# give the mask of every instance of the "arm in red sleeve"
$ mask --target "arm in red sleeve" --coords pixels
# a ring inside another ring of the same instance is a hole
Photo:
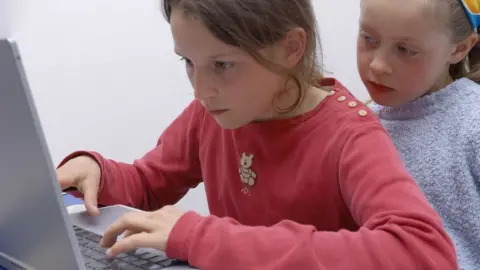
[[[188,261],[195,266],[205,270],[228,269],[332,269],[339,270],[362,269],[376,270],[397,269],[457,269],[455,250],[443,227],[439,217],[430,206],[402,164],[393,145],[385,131],[378,125],[367,127],[353,127],[342,148],[339,163],[339,182],[344,201],[357,223],[361,225],[358,231],[341,230],[336,232],[318,231],[313,226],[303,225],[289,221],[283,221],[271,227],[255,227],[243,226],[234,220],[212,216],[201,217],[191,211],[181,218],[171,233],[167,247],[167,255]]]
[[[90,155],[99,163],[102,172],[98,203],[104,205],[122,204],[145,210],[154,210],[168,204],[174,204],[184,196],[190,188],[197,186],[202,180],[199,156],[199,144],[198,137],[200,125],[204,115],[201,105],[194,101],[172,123],[164,132],[158,141],[157,146],[132,164],[123,163],[104,158],[100,154],[93,152],[76,152],[65,159],[62,163],[78,155]]]

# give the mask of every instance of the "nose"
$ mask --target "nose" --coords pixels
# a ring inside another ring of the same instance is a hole
[[[380,53],[377,53],[373,58],[370,64],[370,68],[373,74],[377,76],[387,75],[391,75],[392,73],[392,69],[390,65],[389,65],[385,56]]]
[[[196,69],[194,73],[191,78],[191,82],[194,89],[194,95],[196,99],[201,100],[206,100],[214,97],[217,96],[218,92],[215,88],[214,85],[212,76],[204,71],[200,69]]]

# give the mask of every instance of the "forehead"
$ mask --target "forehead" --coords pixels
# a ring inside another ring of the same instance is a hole
[[[193,57],[193,55],[206,55],[210,56],[214,54],[222,54],[231,53],[239,51],[236,47],[230,46],[217,38],[210,32],[208,28],[197,19],[191,16],[187,16],[181,9],[173,9],[172,12],[170,22],[171,29],[176,51],[181,54],[185,54],[185,56]]]
[[[442,24],[440,18],[439,9],[432,5],[434,1],[428,0],[403,0],[399,1],[385,0],[363,0],[361,5],[360,26],[364,28],[370,28],[379,34],[385,36],[409,37],[417,39],[422,39],[427,38],[432,33],[442,29]]]

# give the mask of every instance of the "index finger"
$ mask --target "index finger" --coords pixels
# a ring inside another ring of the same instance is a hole
[[[127,231],[146,232],[150,232],[154,230],[155,226],[154,221],[149,217],[149,213],[139,212],[131,212],[126,214],[109,226],[105,231],[102,239],[100,243],[102,247],[111,247],[116,241],[118,236]]]
[[[91,179],[87,178],[82,183],[82,191],[84,195],[85,206],[86,208],[88,213],[93,216],[98,216],[100,213],[98,208],[97,199],[99,186]]]
[[[113,257],[121,253],[124,253],[133,250],[137,248],[145,248],[152,247],[154,242],[156,241],[150,234],[146,233],[138,233],[140,234],[135,234],[120,240],[112,245],[107,251],[107,256],[111,256]]]

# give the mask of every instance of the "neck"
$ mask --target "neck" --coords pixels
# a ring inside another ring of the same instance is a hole
[[[439,80],[434,84],[426,94],[427,95],[432,93],[437,92],[444,88],[448,85],[452,83],[454,81],[453,79],[447,71],[445,75],[441,76]]]
[[[313,86],[311,86],[306,92],[305,98],[304,99],[302,103],[297,110],[293,111],[290,117],[292,117],[303,114],[307,113],[313,110],[326,98],[328,94],[328,90],[326,89],[321,88]]]
[[[440,91],[433,93],[396,107],[389,107],[378,105],[373,106],[379,117],[385,120],[409,120],[418,119],[439,112],[441,116],[447,111],[455,110],[459,104],[474,103],[478,100],[478,92],[479,86],[474,82],[465,78],[461,78],[450,84]]]
[[[268,115],[257,120],[258,121],[266,121],[276,119],[285,119],[290,118],[307,113],[313,110],[326,98],[329,90],[313,86],[309,86],[301,103],[296,109],[285,113],[277,112],[273,109]],[[294,104],[299,97],[298,90],[295,95],[290,94],[292,93],[287,93],[281,97],[281,104]]]

